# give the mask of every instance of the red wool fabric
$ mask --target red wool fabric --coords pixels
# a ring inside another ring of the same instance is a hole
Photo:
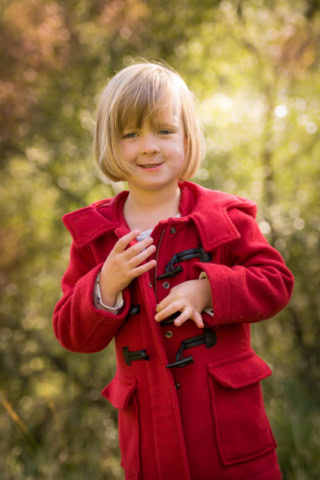
[[[63,296],[55,307],[53,319],[55,335],[64,347],[75,352],[88,353],[103,350],[115,338],[117,362],[116,375],[101,393],[119,411],[119,439],[123,466],[128,480],[279,480],[281,476],[275,451],[276,444],[264,408],[260,381],[272,374],[270,368],[250,347],[250,324],[274,316],[288,303],[293,289],[293,277],[279,253],[268,244],[255,221],[256,207],[252,201],[221,192],[209,190],[190,182],[181,182],[180,218],[170,218],[160,222],[151,233],[158,252],[157,267],[136,279],[124,291],[124,307],[117,315],[95,308],[92,296],[96,277],[108,254],[119,238],[129,232],[122,209],[129,192],[123,192],[112,199],[104,200],[66,215],[62,219],[73,237],[69,265],[62,279]],[[182,341],[204,333],[191,320],[180,326],[158,324],[154,319],[156,306],[174,286],[187,280],[197,279],[202,271],[206,272],[211,285],[214,316],[203,313],[204,325],[216,332],[216,344],[209,349],[203,344],[184,351],[184,357],[192,355],[194,362],[182,368],[167,368],[168,364],[174,362]],[[158,279],[173,256],[179,252],[200,246],[211,255],[211,262],[202,262],[197,257],[180,263],[184,270],[172,278]],[[128,366],[122,353],[125,346],[130,351],[146,350],[148,360],[133,361]],[[134,315],[129,315],[131,305],[139,305],[140,311]]]

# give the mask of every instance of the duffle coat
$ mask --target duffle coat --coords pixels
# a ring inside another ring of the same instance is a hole
[[[272,317],[285,307],[292,293],[293,279],[280,254],[269,245],[261,233],[255,219],[256,207],[253,202],[230,194],[210,190],[190,182],[181,182],[180,218],[168,218],[158,223],[152,233],[156,250],[157,266],[133,281],[123,292],[124,306],[118,314],[96,309],[93,302],[93,291],[96,278],[107,256],[119,238],[130,232],[122,211],[128,192],[122,192],[112,199],[104,200],[63,216],[63,221],[73,237],[69,265],[62,279],[63,296],[54,308],[54,333],[64,347],[75,352],[96,352],[103,349],[115,338],[117,365],[116,375],[101,393],[119,412],[119,439],[122,465],[128,480],[279,480],[281,476],[275,451],[276,444],[264,408],[260,381],[272,374],[270,368],[250,346],[250,324]],[[198,278],[205,271],[211,285],[214,315],[203,313],[205,329],[199,329],[191,319],[178,328],[171,323],[160,324],[154,321],[156,306],[168,293],[172,287],[187,280]],[[201,247],[209,254],[209,260],[196,256],[176,263],[171,259],[180,252]],[[209,331],[211,340],[195,346],[186,346],[185,340],[201,335]],[[178,359],[192,357],[183,367],[167,367]],[[175,273],[163,276],[170,261]]]

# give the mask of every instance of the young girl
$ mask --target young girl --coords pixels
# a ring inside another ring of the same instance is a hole
[[[255,220],[256,208],[254,202],[226,193],[208,190],[186,180],[195,174],[204,153],[201,131],[194,109],[192,94],[179,75],[167,67],[150,63],[131,65],[115,75],[103,92],[98,109],[95,137],[95,152],[99,167],[112,181],[126,180],[129,188],[116,196],[65,215],[63,219],[73,238],[70,263],[62,279],[63,296],[54,309],[54,329],[59,342],[69,350],[88,353],[102,350],[115,338],[118,371],[102,393],[119,411],[119,438],[123,467],[128,480],[279,480],[281,476],[275,451],[276,444],[264,409],[260,381],[272,374],[270,368],[250,347],[250,324],[274,316],[288,303],[293,287],[293,278],[280,255],[263,237]]]

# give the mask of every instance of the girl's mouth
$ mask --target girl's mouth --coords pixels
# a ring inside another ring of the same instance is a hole
[[[161,163],[154,163],[152,164],[148,164],[138,165],[142,168],[147,169],[154,169],[159,167],[163,164]]]

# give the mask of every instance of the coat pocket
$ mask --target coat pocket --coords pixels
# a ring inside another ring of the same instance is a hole
[[[251,350],[225,361],[216,362],[209,365],[209,385],[211,397],[211,403],[218,447],[223,464],[230,465],[254,459],[274,449],[276,445],[265,410],[260,383],[261,380],[271,375],[271,371],[267,364]]]
[[[119,444],[121,453],[121,464],[125,471],[126,475],[126,480],[137,480],[140,478],[141,470],[140,435],[140,416],[139,407],[136,396],[136,390],[137,380],[133,378],[128,378],[116,375],[110,383],[101,392],[103,396],[109,400],[114,407],[118,409]]]

